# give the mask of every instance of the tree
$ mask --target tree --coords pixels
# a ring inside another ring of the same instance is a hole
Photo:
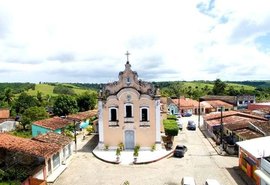
[[[65,116],[69,114],[74,113],[78,111],[78,108],[77,103],[74,97],[66,95],[59,95],[56,99],[54,103],[53,110],[54,114],[60,116]]]
[[[40,91],[37,91],[37,99],[39,103],[40,107],[41,106],[43,105],[43,101],[42,94]]]
[[[11,105],[11,103],[13,99],[14,96],[12,90],[13,89],[7,88],[4,90],[4,95],[3,100],[9,104],[7,105]]]
[[[216,79],[214,82],[213,93],[215,95],[224,95],[225,93],[226,83],[221,81],[220,79]]]
[[[92,93],[88,92],[84,92],[84,93],[78,96],[77,98],[77,102],[79,110],[80,111],[85,111],[94,109],[96,105],[97,101],[97,93],[93,92]]]
[[[26,126],[31,124],[32,122],[48,118],[49,116],[44,107],[40,107],[34,106],[35,107],[31,107],[27,109],[26,109],[22,115],[21,126],[22,124],[24,131],[26,128]]]
[[[23,114],[25,110],[31,107],[38,106],[38,102],[37,99],[36,99],[32,96],[28,95],[28,94],[24,92],[22,93],[21,93],[17,100],[15,102],[14,106],[16,113]]]

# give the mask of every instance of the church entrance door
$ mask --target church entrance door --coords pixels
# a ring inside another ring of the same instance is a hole
[[[135,144],[134,141],[134,131],[130,130],[126,130],[125,133],[125,149],[134,149]]]

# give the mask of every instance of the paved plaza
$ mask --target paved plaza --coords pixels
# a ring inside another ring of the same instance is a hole
[[[190,118],[183,118],[184,129],[178,135],[174,140],[174,144],[183,144],[187,146],[188,150],[183,158],[176,158],[171,155],[152,163],[139,165],[129,164],[112,164],[96,158],[92,153],[98,141],[98,136],[96,135],[87,136],[85,140],[81,140],[78,143],[78,152],[74,156],[67,168],[58,178],[54,183],[54,185],[71,185],[75,184],[84,185],[121,185],[128,181],[130,185],[138,185],[142,184],[153,185],[180,185],[181,179],[184,176],[193,176],[198,184],[203,184],[206,178],[212,178],[217,179],[222,185],[246,185],[245,180],[242,176],[241,171],[237,168],[238,164],[238,157],[223,156],[219,155],[199,129],[195,131],[188,131],[185,127],[188,119],[193,119],[197,122],[197,117],[195,116]],[[143,156],[143,153],[138,154]]]

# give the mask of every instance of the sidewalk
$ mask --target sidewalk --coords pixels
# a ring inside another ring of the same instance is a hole
[[[116,155],[116,151],[114,150],[107,150],[109,151],[104,150],[100,150],[96,148],[92,151],[93,155],[101,160],[109,163],[125,165],[136,164],[145,164],[155,162],[164,158],[168,157],[172,155],[174,150],[168,150],[162,149],[153,151],[147,150],[141,150],[139,151],[139,155],[136,162],[134,162],[133,152],[132,150],[122,151],[120,156],[120,160],[118,161],[117,162]]]

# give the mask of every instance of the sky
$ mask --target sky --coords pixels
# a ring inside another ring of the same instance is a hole
[[[118,73],[124,70],[124,66],[127,60],[125,53],[129,51],[129,61],[133,70],[137,72],[141,80],[148,81],[171,81],[214,80],[218,78],[224,81],[265,80],[270,80],[270,0],[191,0],[186,1],[176,0],[91,0],[0,0],[0,82],[30,82],[35,83],[44,82],[95,83],[105,83],[118,80]]]

